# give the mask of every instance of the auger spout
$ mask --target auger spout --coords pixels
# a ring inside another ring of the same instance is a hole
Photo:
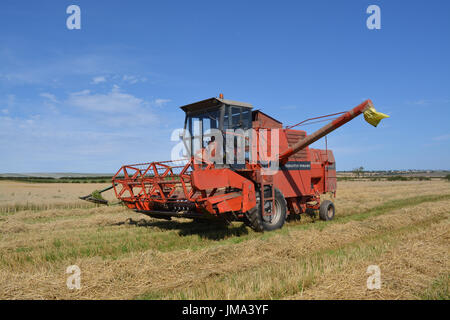
[[[339,117],[313,133],[300,140],[281,154],[280,153],[279,160],[282,164],[286,163],[288,158],[294,154],[308,146],[316,141],[350,121],[367,110],[371,108],[373,109],[373,102],[369,99],[359,105],[345,113]]]

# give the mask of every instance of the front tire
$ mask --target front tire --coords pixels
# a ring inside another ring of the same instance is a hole
[[[282,193],[276,187],[274,191],[275,200],[274,203],[268,201],[265,203],[266,209],[271,211],[272,215],[262,216],[262,208],[260,200],[260,194],[258,190],[257,194],[257,203],[255,207],[247,212],[246,215],[247,222],[250,227],[257,232],[270,231],[282,228],[286,220],[286,216],[287,208],[286,201]],[[270,190],[266,190],[265,196],[268,197],[270,193]]]

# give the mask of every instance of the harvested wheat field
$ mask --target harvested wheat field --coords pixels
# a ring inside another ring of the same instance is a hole
[[[117,206],[100,207],[77,200],[77,197],[106,185],[84,184],[51,184],[0,182],[0,298],[5,299],[449,299],[450,253],[450,182],[435,180],[398,182],[344,181],[339,183],[336,204],[336,218],[331,222],[323,222],[304,215],[300,221],[289,222],[280,230],[262,234],[254,232],[239,222],[227,228],[183,219],[169,221],[152,219]],[[66,268],[71,265],[78,265],[81,271],[81,289],[68,290]],[[381,273],[381,289],[367,289],[368,265],[378,265]],[[140,223],[125,223],[130,218]]]

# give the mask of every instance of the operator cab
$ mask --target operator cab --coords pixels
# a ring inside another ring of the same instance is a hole
[[[226,131],[239,129],[246,130],[252,128],[252,105],[247,103],[234,101],[221,98],[212,98],[180,107],[186,114],[184,127],[185,131],[185,135],[183,139],[188,150],[196,151],[202,148],[206,148],[210,142],[214,141],[214,137],[211,133],[215,129],[220,131],[224,138],[226,138]],[[223,142],[225,146],[225,140]]]

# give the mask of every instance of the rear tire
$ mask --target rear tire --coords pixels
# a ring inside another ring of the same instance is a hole
[[[326,200],[321,203],[319,211],[319,215],[320,219],[325,221],[329,221],[333,219],[335,214],[335,207],[333,203],[329,200]]]
[[[274,191],[275,199],[274,209],[272,208],[273,215],[262,217],[262,207],[260,201],[260,194],[258,190],[256,196],[257,198],[257,203],[255,207],[247,212],[246,213],[247,224],[254,230],[257,232],[270,231],[282,228],[286,220],[287,205],[284,197],[282,193],[276,187]],[[266,197],[269,193],[266,189]]]

